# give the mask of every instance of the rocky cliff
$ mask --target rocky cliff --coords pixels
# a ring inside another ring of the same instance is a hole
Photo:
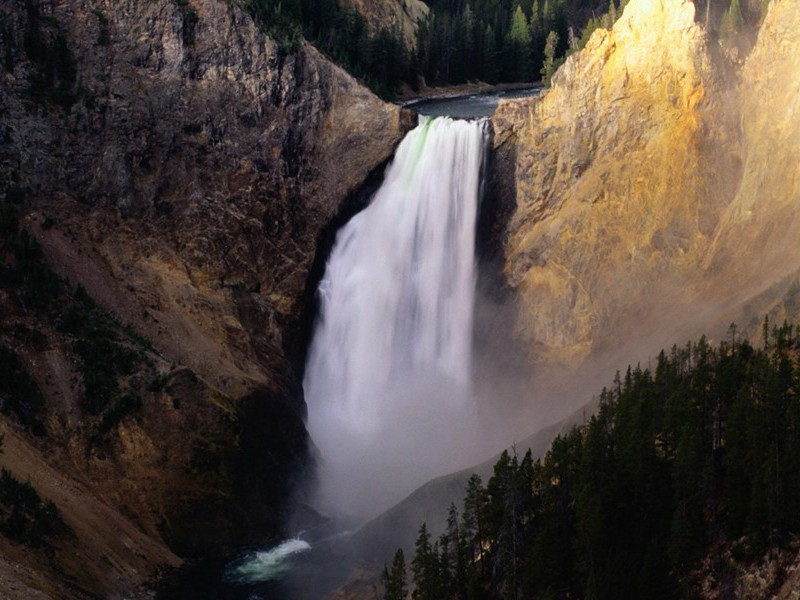
[[[798,5],[787,1],[773,1],[755,47],[742,69],[731,63],[695,21],[694,3],[682,0],[632,0],[612,30],[596,30],[584,50],[569,57],[554,78],[550,91],[533,100],[503,101],[495,117],[498,168],[515,203],[504,240],[506,282],[517,292],[519,303],[516,333],[527,342],[534,362],[567,366],[569,371],[601,355],[618,366],[624,361],[645,358],[664,344],[680,343],[704,330],[719,336],[733,319],[752,328],[767,311],[780,312],[798,262],[790,252],[799,190],[797,183],[798,114]]]
[[[32,598],[38,588],[51,596],[128,594],[161,567],[178,563],[173,551],[207,547],[213,536],[224,544],[258,521],[262,532],[277,531],[280,504],[291,478],[305,465],[307,444],[299,370],[302,366],[303,313],[309,309],[309,276],[320,239],[354,190],[389,157],[408,125],[398,108],[385,104],[306,43],[287,55],[234,3],[212,0],[124,2],[30,0],[4,5],[1,12],[0,185],[5,218],[0,316],[0,343],[41,390],[44,417],[34,426],[4,409],[5,448],[0,463],[55,501],[74,536],[56,544],[58,565],[17,578]],[[21,551],[9,565],[40,564],[40,557]],[[81,560],[63,563],[67,554],[88,557],[98,568],[80,569]],[[34,288],[26,272],[39,272],[46,285]],[[42,260],[31,258],[33,236],[44,251]],[[79,510],[83,502],[100,502],[98,512]],[[126,527],[133,533],[115,542]],[[69,592],[57,586],[71,580]]]
[[[371,32],[375,33],[383,29],[395,29],[402,33],[408,47],[412,48],[416,46],[418,25],[429,15],[429,7],[421,0],[344,0],[343,4],[352,8],[360,13],[366,20]]]

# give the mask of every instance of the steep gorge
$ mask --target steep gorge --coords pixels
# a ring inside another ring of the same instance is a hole
[[[307,44],[287,56],[234,4],[215,1],[106,3],[71,0],[55,4],[30,2],[2,12],[1,192],[24,213],[23,226],[39,240],[51,265],[73,286],[79,283],[100,306],[152,344],[142,351],[154,370],[140,413],[119,422],[107,447],[97,448],[90,439],[99,419],[81,412],[85,386],[71,335],[59,330],[60,308],[38,312],[18,303],[8,289],[0,291],[0,342],[17,352],[44,391],[49,416],[45,441],[4,423],[7,440],[0,462],[56,500],[79,540],[68,545],[114,566],[80,573],[80,561],[41,572],[17,568],[14,585],[56,597],[132,592],[161,567],[180,562],[167,548],[202,547],[259,518],[278,505],[271,495],[305,465],[304,407],[298,377],[309,274],[320,237],[360,183],[389,156],[410,124],[398,108],[382,103]],[[766,311],[775,319],[799,314],[798,260],[786,253],[797,233],[800,65],[800,8],[790,0],[774,0],[755,47],[742,68],[729,62],[695,22],[693,4],[682,0],[632,0],[613,30],[597,30],[585,50],[567,59],[548,93],[537,99],[503,102],[495,118],[495,182],[512,208],[507,235],[500,234],[506,282],[518,301],[515,331],[537,373],[615,368],[704,330],[719,336],[733,319],[755,332]],[[582,393],[543,405],[532,429],[588,399]],[[5,547],[0,575],[10,578],[15,565],[33,565],[41,556]],[[221,496],[237,523],[207,519],[193,508]],[[96,538],[80,538],[100,520],[112,524]],[[451,478],[441,510],[462,494]],[[100,507],[85,514],[74,506],[97,496]],[[75,301],[66,285],[57,299],[66,305]],[[407,517],[410,532],[421,522],[418,510]],[[554,427],[534,441],[543,449]],[[120,529],[126,532],[125,543],[111,543]],[[263,533],[278,528],[268,517]]]
[[[319,240],[350,194],[389,157],[411,123],[399,108],[384,103],[305,42],[288,54],[261,32],[238,4],[211,0],[183,2],[30,2],[5,4],[0,15],[0,53],[4,57],[0,101],[0,193],[44,251],[44,262],[66,280],[53,286],[41,309],[31,306],[13,283],[0,289],[0,342],[18,357],[44,394],[45,437],[33,436],[12,419],[6,420],[2,465],[54,500],[75,536],[56,548],[57,563],[42,568],[40,554],[22,549],[6,553],[0,569],[26,598],[41,592],[58,598],[131,594],[162,568],[180,562],[171,551],[199,553],[253,536],[276,535],[282,516],[279,511],[291,484],[309,461],[300,378],[307,282]],[[119,356],[137,355],[135,367],[112,365],[114,395],[108,405],[90,406],[86,395],[97,375],[88,364],[84,331],[94,337],[100,327]],[[12,251],[2,257],[7,273],[24,265]],[[71,329],[64,324],[73,309],[90,324]],[[88,570],[64,555],[93,556]],[[87,507],[98,501],[103,518]]]

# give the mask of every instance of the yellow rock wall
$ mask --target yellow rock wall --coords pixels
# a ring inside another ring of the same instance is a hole
[[[800,265],[793,241],[798,239],[798,144],[800,140],[800,5],[790,0],[774,0],[753,52],[740,72],[726,60],[695,19],[694,3],[684,0],[631,0],[612,30],[597,30],[583,51],[572,55],[555,75],[551,89],[537,98],[502,103],[495,117],[496,145],[514,158],[511,176],[516,192],[516,208],[508,226],[505,244],[507,282],[516,290],[519,307],[516,334],[528,344],[534,361],[576,367],[588,358],[611,354],[623,360],[639,359],[666,343],[679,343],[704,331],[714,333],[733,319],[752,319],[755,309],[771,310],[770,299],[752,300]]]

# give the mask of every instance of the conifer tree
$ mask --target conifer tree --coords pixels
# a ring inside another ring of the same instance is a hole
[[[541,16],[539,4],[538,0],[533,0],[531,11],[531,15],[530,24],[531,34],[535,36],[541,28]]]
[[[541,73],[546,84],[549,84],[554,73],[555,67],[555,55],[558,42],[558,34],[554,31],[550,31],[547,37],[544,52],[544,61]]]
[[[402,549],[397,549],[392,562],[391,571],[384,566],[383,579],[385,591],[384,600],[406,600],[407,593],[406,580],[406,568],[404,556]]]
[[[440,581],[440,560],[438,544],[431,545],[430,535],[427,529],[427,525],[422,523],[415,546],[415,553],[411,566],[415,589],[412,596],[416,600],[440,600],[441,596]]]
[[[720,26],[719,34],[721,39],[729,45],[734,45],[741,30],[743,21],[741,9],[740,0],[731,0],[731,4],[724,14]]]
[[[517,81],[529,80],[532,75],[532,38],[527,18],[520,5],[517,6],[513,14],[511,26],[506,39],[507,55],[507,74],[513,79]]]
[[[499,79],[498,56],[495,33],[491,25],[487,25],[483,37],[483,48],[481,66],[481,79],[489,83],[496,83]]]

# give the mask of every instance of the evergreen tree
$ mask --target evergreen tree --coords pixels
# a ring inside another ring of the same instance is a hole
[[[541,71],[541,73],[546,84],[549,84],[554,73],[555,69],[555,55],[558,42],[558,34],[554,31],[550,31],[547,37],[544,53],[544,62]]]
[[[440,600],[442,596],[440,573],[440,560],[438,544],[431,545],[430,535],[427,529],[427,525],[423,522],[415,546],[415,554],[411,564],[414,585],[415,589],[412,596],[416,600]]]
[[[531,34],[536,35],[540,31],[541,27],[541,19],[542,19],[538,0],[533,0],[531,11],[530,26]]]
[[[407,593],[406,580],[406,568],[404,556],[402,549],[397,549],[392,562],[391,570],[387,569],[384,565],[383,580],[385,591],[384,600],[406,600]]]
[[[496,83],[499,79],[498,56],[495,33],[491,25],[487,25],[483,35],[483,48],[480,66],[480,78],[489,83]]]
[[[513,14],[511,27],[507,35],[505,44],[506,56],[506,72],[508,79],[516,81],[524,81],[531,78],[532,70],[532,39],[528,21],[521,7],[519,4]]]
[[[767,340],[757,349],[733,333],[715,348],[703,337],[697,343],[659,353],[654,372],[635,366],[616,376],[612,387],[601,392],[598,412],[584,426],[557,437],[543,459],[535,462],[529,451],[521,461],[507,451],[501,455],[485,489],[476,475],[467,483],[463,517],[459,523],[454,505],[450,507],[447,530],[433,549],[424,528],[418,541],[417,573],[430,564],[431,576],[417,576],[419,598],[639,598],[666,599],[682,596],[690,588],[701,558],[718,545],[735,544],[757,559],[768,549],[786,546],[800,531],[800,376],[800,341],[793,325],[771,326],[765,323]]]
[[[743,18],[741,10],[740,0],[731,0],[731,4],[724,14],[721,22],[719,31],[720,39],[730,45],[734,45],[736,43],[743,24]]]

